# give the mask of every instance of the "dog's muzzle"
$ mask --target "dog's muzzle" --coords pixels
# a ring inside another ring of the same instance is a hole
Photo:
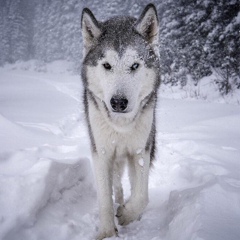
[[[124,113],[127,108],[128,104],[128,99],[125,97],[120,95],[117,95],[113,96],[110,100],[110,104],[111,106],[113,111],[116,112],[120,113]]]

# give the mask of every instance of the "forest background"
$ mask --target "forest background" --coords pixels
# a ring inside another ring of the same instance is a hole
[[[152,0],[158,11],[160,26],[160,42],[159,49],[161,57],[161,68],[162,82],[166,84],[184,86],[190,81],[196,86],[202,78],[214,74],[214,81],[221,95],[227,95],[235,89],[240,89],[240,5],[238,0]],[[96,16],[98,20],[103,21],[116,15],[131,15],[137,17],[149,1],[143,0],[117,0],[113,1],[105,0],[34,0],[0,0],[0,65],[33,59],[37,60],[39,70],[44,69],[43,65],[56,60],[67,60],[75,63],[75,72],[79,73],[82,57],[82,44],[80,22],[81,12],[84,7],[89,7]]]

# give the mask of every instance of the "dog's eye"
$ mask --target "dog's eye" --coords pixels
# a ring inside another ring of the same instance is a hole
[[[133,71],[135,71],[139,66],[139,64],[137,63],[135,63],[129,68]]]
[[[106,70],[111,70],[112,67],[111,66],[109,63],[104,63],[103,66]]]

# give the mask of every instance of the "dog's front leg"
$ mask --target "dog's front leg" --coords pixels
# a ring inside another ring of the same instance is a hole
[[[117,213],[118,221],[120,225],[126,225],[135,220],[138,220],[148,203],[148,181],[149,175],[150,159],[150,155],[149,151],[145,152],[140,155],[136,155],[129,159],[129,174],[131,185],[131,195],[129,200],[123,205],[118,208]]]
[[[114,215],[112,195],[112,170],[111,172],[112,166],[112,160],[109,160],[105,155],[105,158],[101,156],[100,158],[96,152],[93,156],[95,170],[95,174],[97,187],[99,210],[100,226],[99,233],[97,237],[98,240],[113,236],[117,236],[117,229],[114,222]]]

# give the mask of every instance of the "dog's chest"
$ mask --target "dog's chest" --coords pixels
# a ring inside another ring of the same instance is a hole
[[[102,155],[110,156],[114,155],[118,158],[124,157],[130,155],[134,155],[140,151],[145,149],[152,127],[153,120],[152,116],[153,116],[152,110],[146,111],[144,115],[140,115],[135,121],[133,127],[121,132],[120,131],[116,131],[101,113],[100,111],[96,111],[94,107],[91,104],[89,110],[90,123],[91,129],[96,147],[97,152]]]
[[[145,148],[149,133],[146,129],[139,129],[135,128],[133,131],[121,133],[117,132],[110,128],[109,129],[102,132],[102,142],[101,140],[103,152],[115,154],[113,155],[118,159],[122,159],[127,157],[130,155],[132,156],[137,154],[141,154],[141,153]]]

